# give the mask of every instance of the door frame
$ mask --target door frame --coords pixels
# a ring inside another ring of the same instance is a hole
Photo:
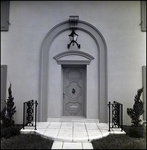
[[[84,73],[85,73],[83,81],[83,88],[84,86],[83,90],[84,88],[83,101],[83,116],[81,117],[87,117],[87,110],[86,112],[87,104],[87,65],[61,65],[62,75],[62,80],[63,84],[62,82],[63,87],[62,90],[62,94],[64,91],[64,70],[63,72],[64,68],[84,68]],[[61,103],[63,104],[62,107],[62,116],[64,116],[64,98],[62,98],[63,102]]]

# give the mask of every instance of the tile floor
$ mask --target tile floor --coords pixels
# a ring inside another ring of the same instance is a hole
[[[91,122],[89,121],[77,121],[79,120],[73,121],[53,121],[53,120],[49,122],[37,122],[37,130],[34,130],[34,127],[30,127],[26,126],[25,129],[21,129],[21,133],[23,134],[28,133],[35,133],[40,134],[44,137],[53,139],[54,141],[52,148],[53,149],[93,149],[91,142],[94,139],[98,139],[106,136],[110,134],[110,133],[117,134],[124,134],[126,133],[119,128],[112,129],[109,133],[108,131],[109,127],[108,128],[108,124],[104,123],[99,123],[96,121]]]

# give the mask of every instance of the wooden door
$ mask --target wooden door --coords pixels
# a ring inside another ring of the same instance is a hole
[[[66,116],[84,116],[84,112],[85,108],[84,109],[85,103],[85,74],[86,70],[85,67],[63,67],[63,115]]]

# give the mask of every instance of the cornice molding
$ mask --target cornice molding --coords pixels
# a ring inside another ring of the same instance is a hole
[[[92,59],[93,61],[94,57],[91,55],[87,53],[80,51],[74,50],[70,50],[72,51],[67,51],[60,53],[53,57],[57,62],[59,64],[84,64],[89,65]],[[87,59],[88,60],[66,60],[66,56],[72,56],[70,55],[74,55],[83,57]],[[60,58],[62,58],[65,57],[65,60],[60,60]]]
[[[89,65],[90,63],[90,61],[88,60],[58,60],[57,63],[61,65]]]

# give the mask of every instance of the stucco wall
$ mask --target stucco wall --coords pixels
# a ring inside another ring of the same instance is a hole
[[[35,1],[10,1],[10,21],[9,32],[1,32],[1,65],[8,65],[7,78],[7,89],[9,85],[9,79],[12,84],[12,90],[17,111],[15,115],[15,119],[16,123],[22,123],[22,106],[23,102],[33,99],[38,100],[39,98],[39,90],[40,54],[42,42],[49,30],[57,24],[68,19],[70,15],[78,15],[81,20],[91,23],[94,26],[101,32],[105,39],[107,46],[107,51],[108,95],[108,101],[117,101],[124,104],[124,124],[130,124],[131,121],[129,117],[126,113],[126,109],[134,104],[134,97],[138,89],[142,87],[142,66],[146,65],[146,32],[141,32],[141,28],[140,24],[141,20],[140,1],[80,1]],[[88,38],[82,38],[79,31],[79,42],[83,47],[89,42]],[[63,45],[64,42],[60,41],[58,36],[59,45],[53,43],[51,49],[57,48],[57,49],[67,44]],[[63,36],[67,36],[65,32]]]

